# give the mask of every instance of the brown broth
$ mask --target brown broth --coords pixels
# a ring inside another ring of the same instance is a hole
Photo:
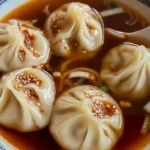
[[[59,146],[53,140],[49,133],[48,128],[46,128],[40,131],[32,133],[21,133],[10,130],[0,126],[0,134],[16,147],[21,150],[31,149],[34,150],[42,150],[40,149],[47,150],[51,149],[54,150],[60,150]],[[146,136],[141,136],[140,131],[144,118],[143,113],[137,114],[137,110],[133,113],[131,109],[123,109],[124,114],[125,118],[125,130],[123,135],[116,147],[115,150],[124,150],[135,149],[139,148],[143,146],[148,142],[150,138],[150,133]],[[50,3],[50,11],[54,11],[57,8],[63,4],[68,2],[72,2],[72,0],[33,0],[19,7],[15,10],[10,13],[0,20],[0,22],[5,22],[10,19],[14,18],[16,19],[27,20],[38,19],[38,21],[35,25],[43,29],[45,20],[46,18],[43,12],[44,7]],[[125,20],[129,19],[129,16],[126,14],[120,14],[110,17],[104,18],[105,27],[108,27],[122,31],[128,32],[132,32],[137,30],[143,28],[140,20],[135,26],[129,26],[125,24]],[[86,66],[95,70],[99,72],[100,70],[100,62],[102,57],[107,53],[109,49],[122,43],[126,41],[119,40],[105,34],[105,42],[101,50],[96,56],[96,57],[89,61],[82,63],[82,66]],[[100,11],[101,11],[107,8],[105,6],[101,5],[100,0],[80,0],[80,2],[86,3]],[[60,69],[60,65],[64,60],[56,56],[52,56],[50,63],[54,72]],[[139,108],[141,108],[141,104],[134,104],[139,113]],[[116,97],[110,93],[116,99]]]

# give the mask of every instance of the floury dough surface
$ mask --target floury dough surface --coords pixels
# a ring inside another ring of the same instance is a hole
[[[101,75],[102,80],[106,83],[111,91],[118,96],[129,100],[141,100],[145,98],[149,95],[150,81],[150,50],[144,46],[139,46],[137,45],[127,44],[126,43],[115,47],[108,52],[105,56],[102,61],[102,65],[100,73]]]
[[[82,59],[88,59],[94,57],[100,49],[103,43],[103,25],[101,22],[101,18],[90,6],[77,2],[73,2],[75,3],[69,3],[62,6],[55,11],[51,13],[50,14],[45,24],[45,32],[48,37],[51,41],[52,46],[51,47],[53,52],[57,55],[61,57],[68,58],[70,59],[75,57],[79,57]]]
[[[60,145],[65,149],[72,150],[111,150],[115,145],[117,143],[123,132],[124,126],[124,122],[122,114],[118,104],[107,94],[95,87],[89,86],[77,86],[65,92],[57,99],[53,109],[52,116],[49,128],[52,135],[56,141]]]
[[[49,42],[44,35],[42,31],[31,24],[31,22],[27,21],[23,21],[17,20],[13,19],[15,20],[10,20],[6,23],[0,23],[0,71],[3,72],[8,72],[13,71],[13,70],[22,68],[27,67],[37,66],[44,63],[47,63],[50,57],[50,44]]]
[[[0,83],[0,124],[6,127],[16,130],[24,132],[27,132],[39,130],[47,126],[49,122],[55,96],[55,85],[53,80],[51,76],[45,72],[42,71],[42,70],[30,68],[26,68],[14,71],[7,75],[5,75],[1,78]]]

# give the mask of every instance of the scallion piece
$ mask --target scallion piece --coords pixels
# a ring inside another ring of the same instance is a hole
[[[108,86],[104,85],[103,84],[100,88],[101,90],[107,93],[109,91]]]
[[[31,23],[34,24],[38,22],[38,19],[35,19],[31,20]]]
[[[117,4],[114,2],[106,2],[108,1],[104,2],[104,5],[109,9],[117,8]]]

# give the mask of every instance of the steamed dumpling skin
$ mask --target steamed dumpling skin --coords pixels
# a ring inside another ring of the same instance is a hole
[[[123,132],[123,128],[124,124],[121,110],[115,101],[107,94],[95,87],[89,86],[78,86],[69,90],[64,93],[57,99],[53,110],[51,119],[50,124],[50,132],[54,138],[62,148],[69,150],[112,150],[115,145],[119,139]]]
[[[102,25],[100,22],[100,16],[95,12],[88,5],[77,2],[73,2],[75,3],[69,3],[62,6],[58,9],[49,15],[45,25],[45,31],[48,37],[51,41],[51,43],[52,51],[57,55],[66,58],[72,58],[76,57],[84,59],[88,59],[94,56],[100,49],[103,43],[103,36]]]
[[[0,23],[0,71],[4,72],[8,72],[13,70],[18,69],[25,67],[29,67],[36,66],[40,64],[45,63],[48,61],[50,53],[50,45],[49,41],[45,38],[41,30],[35,27],[29,22],[22,21],[18,20],[9,20],[8,23]]]
[[[35,131],[43,128],[48,125],[53,105],[55,94],[55,86],[53,80],[51,76],[45,72],[42,71],[42,70],[30,68],[25,68],[18,70],[14,71],[7,75],[3,76],[0,82],[0,124],[6,127],[16,130],[24,132]]]
[[[106,83],[113,93],[122,98],[126,98],[132,100],[141,100],[145,98],[149,95],[150,83],[150,49],[146,48],[147,47],[142,46],[127,44],[123,44],[114,48],[107,53],[102,62],[101,75],[102,80]]]

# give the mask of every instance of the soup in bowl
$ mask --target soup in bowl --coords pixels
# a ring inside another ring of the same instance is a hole
[[[150,107],[149,96],[150,78],[149,80],[150,66],[150,49],[149,45],[144,42],[148,36],[144,34],[149,28],[149,17],[146,17],[144,13],[150,13],[148,4],[136,1],[128,2],[117,0],[112,1],[86,0],[78,1],[64,0],[58,1],[50,0],[38,1],[34,0],[15,1],[16,5],[13,1],[4,0],[0,2],[0,13],[1,17],[0,22],[0,148],[7,149],[18,149],[22,150],[27,149],[42,149],[46,150],[50,149],[83,150],[107,150],[150,149]],[[138,8],[145,9],[141,13],[137,12]],[[129,38],[132,34],[134,38]],[[138,32],[142,34],[134,34]]]

